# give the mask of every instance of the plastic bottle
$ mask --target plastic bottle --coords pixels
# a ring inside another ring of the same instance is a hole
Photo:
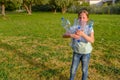
[[[89,22],[89,28],[93,27],[94,22],[95,21],[91,20]]]
[[[61,20],[61,24],[64,28],[66,31],[67,33],[69,31],[70,27],[70,21],[69,20],[62,17]]]
[[[85,22],[82,21],[82,23],[79,19],[75,20],[78,22],[76,22],[77,26],[77,30],[84,30],[84,26],[86,25]],[[80,42],[80,39],[77,39],[77,42]]]
[[[81,28],[80,24],[79,26],[78,24],[78,30],[82,29]],[[80,39],[78,39],[77,42],[80,42]]]
[[[78,30],[83,30],[84,32],[84,28],[87,24],[87,23],[83,21],[79,23],[81,24],[78,25]],[[94,21],[92,20],[91,19],[88,23],[89,28],[93,27]],[[80,42],[80,38],[79,40],[76,41],[79,42]],[[79,22],[79,21],[78,20],[78,22]]]

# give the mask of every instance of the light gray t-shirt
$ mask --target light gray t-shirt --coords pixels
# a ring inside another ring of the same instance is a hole
[[[92,49],[92,47],[91,43],[87,41],[87,40],[82,37],[79,37],[81,38],[77,40],[73,38],[72,39],[72,43],[71,41],[72,45],[71,45],[74,52],[82,54],[87,54],[91,53]],[[91,32],[94,32],[93,28],[94,27],[87,25],[83,28],[79,28],[83,30],[86,35],[90,36]],[[74,25],[74,29],[72,31],[76,32],[75,31],[77,30],[77,26],[75,27]]]

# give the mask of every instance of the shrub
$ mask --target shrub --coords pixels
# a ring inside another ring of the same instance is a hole
[[[116,14],[120,14],[120,3],[110,6],[110,11],[113,15],[113,13]]]
[[[11,11],[16,10],[16,6],[17,7],[14,2],[10,1],[7,1],[6,4],[6,9],[7,11]]]
[[[85,6],[77,5],[78,6],[72,5],[69,9],[68,7],[68,12],[71,13],[76,13],[83,9],[90,11],[90,7],[89,6]]]
[[[52,11],[52,6],[50,5],[34,5],[33,7],[32,5],[32,10],[35,11]]]
[[[82,9],[86,9],[87,10],[92,14],[120,14],[120,3],[116,3],[118,4],[110,5],[105,4],[101,6],[92,5],[90,6],[85,5],[87,6],[79,5],[72,5],[72,6],[68,8],[68,12],[73,13],[75,13]]]
[[[75,13],[80,11],[78,10],[85,9],[89,11],[90,7],[89,8],[89,3],[85,2],[84,2],[81,4],[77,2],[75,3],[69,7],[67,11],[71,13]]]
[[[108,5],[98,6],[94,5],[90,6],[90,11],[91,13],[102,14],[120,14],[120,4],[113,4],[115,5],[111,5],[107,6]]]

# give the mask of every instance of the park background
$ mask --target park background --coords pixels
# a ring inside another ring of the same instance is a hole
[[[62,7],[59,6],[55,7],[56,11],[52,10],[54,9],[50,7],[48,7],[48,4],[35,3],[32,7],[32,13],[27,12],[27,10],[23,7],[19,7],[11,8],[11,6],[7,7],[9,4],[7,6],[7,1],[11,3],[12,4],[16,2],[18,0],[4,0],[6,5],[3,6],[5,6],[5,13],[0,15],[0,80],[69,80],[69,75],[72,58],[72,50],[70,46],[69,47],[70,41],[70,39],[63,39],[62,36],[63,35],[65,31],[63,27],[61,25],[61,17],[64,17],[70,20],[71,24],[73,24],[75,18],[77,18],[77,12],[82,9],[86,9],[89,11],[90,15],[90,19],[94,20],[95,42],[93,45],[93,51],[91,55],[91,59],[89,65],[89,73],[88,80],[120,80],[120,33],[119,35],[120,27],[120,5],[119,1],[114,4],[115,5],[106,3],[102,6],[88,5],[88,3],[86,3],[79,5],[77,4],[72,7],[73,5],[66,6],[67,10],[64,12],[62,12]],[[75,80],[80,80],[81,78],[81,68],[79,67],[76,75]],[[27,2],[27,6],[29,2],[30,1]]]

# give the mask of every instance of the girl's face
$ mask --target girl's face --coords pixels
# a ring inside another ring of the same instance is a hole
[[[80,21],[83,22],[87,22],[88,20],[88,18],[86,14],[84,13],[82,13],[78,16]]]

